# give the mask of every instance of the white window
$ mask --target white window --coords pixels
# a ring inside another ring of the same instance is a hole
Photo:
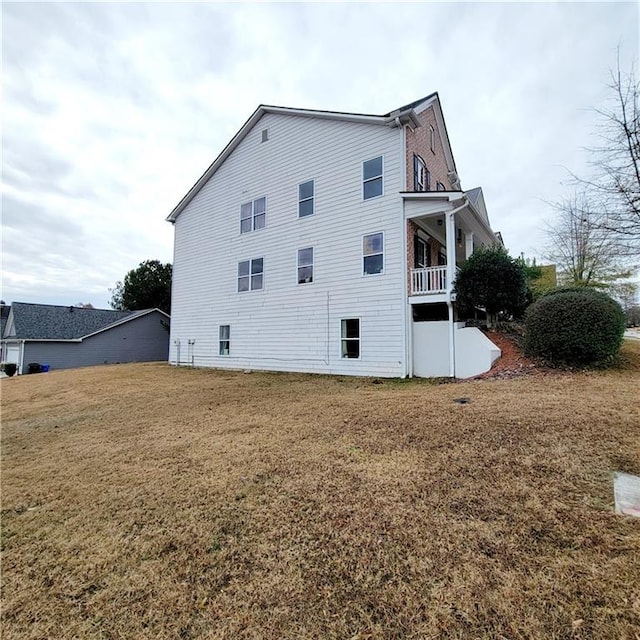
[[[230,354],[230,325],[219,325],[219,355],[223,356]]]
[[[251,231],[260,229],[265,227],[266,221],[266,197],[261,197],[251,202],[245,203],[241,205],[240,230],[241,233],[246,233]]]
[[[415,240],[414,251],[414,260],[415,268],[424,268],[430,266],[430,248],[427,242],[418,236],[414,236]]]
[[[383,195],[383,157],[381,156],[376,158],[363,162],[363,199],[368,199]]]
[[[382,273],[384,266],[384,245],[383,232],[363,236],[363,271],[364,275],[369,275]]]
[[[435,132],[434,127],[430,124],[429,131],[429,142],[431,151],[435,153]]]
[[[351,358],[356,359],[360,358],[360,320],[356,318],[357,319],[341,319],[341,358]]]
[[[297,265],[297,272],[298,284],[313,283],[314,251],[313,247],[303,248],[298,250]]]
[[[264,270],[263,257],[244,261],[238,263],[238,292],[243,292],[248,291],[259,290],[263,288],[263,272]]]
[[[299,193],[298,196],[298,217],[306,217],[314,214],[315,210],[314,204],[315,192],[314,181],[312,180],[300,184],[298,188]]]
[[[423,159],[418,155],[414,155],[414,191],[418,192],[427,191],[426,186],[427,170],[426,165]]]

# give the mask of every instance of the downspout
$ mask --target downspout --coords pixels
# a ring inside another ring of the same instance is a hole
[[[447,257],[447,282],[449,283],[447,289],[447,301],[449,325],[449,349],[450,371],[450,377],[455,378],[455,337],[453,307],[451,296],[455,272],[456,257],[455,242],[455,214],[468,206],[469,202],[465,194],[462,204],[446,214],[447,218],[446,233]]]
[[[402,297],[401,301],[402,305],[403,341],[403,351],[402,378],[412,377],[413,371],[412,342],[412,328],[409,324],[407,285],[407,223],[405,217],[404,204],[404,200],[400,198],[402,232],[403,242],[402,254],[403,258],[401,273],[402,289]],[[400,131],[401,165],[401,190],[406,190],[406,141],[405,128],[401,125],[400,118],[396,116],[395,121]]]

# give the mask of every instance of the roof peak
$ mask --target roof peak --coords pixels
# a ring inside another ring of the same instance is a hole
[[[398,108],[386,115],[390,115],[390,113],[399,112],[409,110],[414,108],[426,101],[427,101],[435,97],[439,97],[437,91],[431,93],[424,97],[414,101],[406,105],[402,106]]]

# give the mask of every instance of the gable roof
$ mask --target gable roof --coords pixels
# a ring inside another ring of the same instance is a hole
[[[7,323],[13,327],[12,335],[5,338],[21,340],[78,340],[108,329],[114,326],[152,312],[158,311],[166,316],[161,310],[151,309],[139,311],[122,311],[77,307],[14,302],[11,307],[12,322]]]
[[[268,113],[292,116],[334,120],[392,127],[407,124],[417,127],[421,125],[413,108],[424,104],[433,102],[437,105],[436,112],[436,118],[446,137],[445,153],[449,170],[455,171],[455,163],[451,154],[449,141],[440,106],[438,93],[434,92],[425,97],[385,114],[379,115],[284,107],[269,105],[259,105],[258,107],[218,156],[171,212],[166,220],[173,223],[189,203],[248,134],[261,118]]]
[[[476,188],[469,190],[465,192],[469,200],[473,207],[479,215],[483,218],[487,225],[489,225],[489,220],[485,202],[483,192],[481,187],[476,187]]]

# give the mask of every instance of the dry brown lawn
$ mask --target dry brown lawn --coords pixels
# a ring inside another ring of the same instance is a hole
[[[640,472],[640,343],[626,343],[622,364],[615,370],[436,385],[423,383],[169,368],[164,364],[110,366],[2,379],[2,638],[204,638],[343,638],[640,639],[640,520],[613,514],[612,471]]]

